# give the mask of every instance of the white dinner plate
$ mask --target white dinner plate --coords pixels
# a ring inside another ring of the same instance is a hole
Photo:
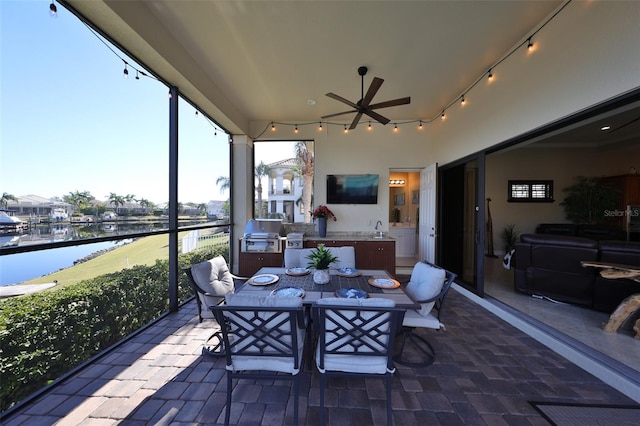
[[[345,277],[356,277],[361,275],[361,273],[358,269],[352,268],[339,268],[337,271],[337,275],[339,275]]]
[[[248,283],[255,286],[263,286],[272,284],[278,281],[279,279],[280,278],[276,275],[272,274],[262,274],[254,276],[248,280]]]
[[[399,282],[393,279],[385,278],[377,277],[379,278],[372,278],[368,280],[369,284],[376,287],[388,289],[396,288],[400,286]]]
[[[270,294],[273,296],[286,297],[304,297],[305,292],[302,288],[296,287],[284,287],[272,291]]]
[[[290,268],[286,269],[285,273],[288,275],[295,276],[302,276],[306,275],[310,273],[310,269],[308,268],[296,267],[294,268]]]

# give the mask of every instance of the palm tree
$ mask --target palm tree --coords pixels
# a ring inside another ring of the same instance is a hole
[[[114,193],[110,193],[108,197],[109,204],[111,204],[115,206],[116,215],[118,213],[118,209],[120,205],[121,206],[125,204],[126,200],[125,196],[121,196]]]
[[[154,207],[155,209],[155,204],[152,202],[146,199],[142,198],[136,200],[136,202],[140,204],[140,206],[144,209],[144,213],[146,214],[150,211],[148,210],[153,210]]]
[[[294,147],[296,158],[303,180],[303,187],[301,199],[302,199],[304,215],[304,223],[311,223],[312,199],[313,182],[314,172],[314,155],[313,150],[310,149],[309,142],[297,142]]]
[[[262,185],[261,181],[262,177],[268,176],[270,170],[269,166],[265,164],[262,160],[259,165],[255,169],[255,177],[258,181],[257,190],[257,198],[258,214],[258,218],[262,218],[263,211],[262,200]]]
[[[70,204],[74,206],[74,212],[80,212],[89,207],[90,203],[94,198],[89,191],[75,191],[63,196],[62,199],[65,202]]]
[[[1,207],[6,209],[8,205],[8,202],[9,200],[18,202],[17,201],[19,200],[13,195],[5,192],[2,195],[1,199],[0,197],[0,205]]]
[[[216,185],[218,185],[220,192],[223,193],[230,189],[230,178],[226,176],[219,176],[216,180]]]
[[[206,214],[208,205],[204,203],[200,203],[195,206],[200,213],[205,214]]]

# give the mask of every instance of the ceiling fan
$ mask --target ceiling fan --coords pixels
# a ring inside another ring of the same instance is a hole
[[[325,95],[346,104],[354,109],[348,111],[322,116],[323,119],[356,112],[357,113],[349,128],[354,130],[364,113],[385,126],[390,120],[372,110],[407,104],[410,104],[410,97],[406,97],[374,104],[369,104],[385,80],[374,76],[365,96],[364,91],[364,77],[369,69],[365,66],[358,67],[358,73],[361,77],[361,98],[356,104],[340,96],[333,93],[328,93]]]

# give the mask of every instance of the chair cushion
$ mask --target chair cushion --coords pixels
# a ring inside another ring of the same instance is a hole
[[[407,293],[417,301],[426,300],[434,297],[439,294],[445,281],[446,273],[444,269],[434,267],[423,262],[419,262],[414,266],[410,280],[406,288]],[[436,302],[429,302],[427,303],[422,303],[418,313],[424,316],[428,316]]]
[[[406,327],[420,327],[433,329],[437,329],[444,328],[444,326],[434,315],[430,313],[425,316],[421,315],[418,311],[411,310],[407,310],[405,313],[402,325]]]
[[[317,367],[321,373],[328,371],[336,371],[373,374],[382,374],[391,373],[396,370],[388,370],[387,357],[381,356],[348,355],[336,354],[326,354],[324,360],[324,369],[321,369],[319,363],[320,349],[318,345],[316,349],[316,361]],[[323,305],[353,307],[394,307],[396,303],[392,300],[381,298],[353,299],[343,298],[322,298],[315,303],[318,305]],[[362,313],[362,317],[365,321],[376,313]],[[338,319],[342,326],[349,326],[345,320]],[[334,339],[331,331],[327,330],[327,335],[329,339]],[[335,345],[340,346],[343,340],[336,340]]]
[[[231,371],[256,370],[275,371],[293,374],[299,373],[300,369],[295,367],[294,362],[292,357],[275,356],[256,356],[244,355],[232,356],[232,365],[227,365],[226,369]],[[263,296],[244,294],[230,294],[225,297],[226,306],[274,308],[279,308],[290,307],[295,308],[302,307],[302,298],[298,297],[285,297]],[[305,329],[300,327],[295,331],[297,332],[298,354],[299,359],[302,359],[305,337]],[[270,337],[266,337],[271,345],[277,346],[280,341]],[[291,336],[279,336],[287,342],[291,342]],[[246,318],[253,318],[253,312],[246,312]],[[246,339],[247,345],[251,345],[252,339]],[[261,318],[266,318],[272,314],[266,313]],[[281,330],[290,330],[285,324]],[[283,313],[279,315],[290,315],[287,313]],[[246,328],[250,328],[249,321]]]
[[[234,283],[233,278],[229,270],[225,259],[221,255],[214,258],[191,266],[191,271],[195,282],[203,291],[212,295],[223,296],[234,292]]]
[[[286,248],[284,254],[284,262],[285,268],[307,268],[309,260],[305,258],[310,254],[312,249],[308,248],[304,249]]]
[[[349,268],[356,269],[355,258],[355,248],[352,246],[344,246],[342,247],[327,247],[332,254],[338,258],[338,260],[331,264],[331,268]],[[285,249],[284,258],[284,262],[285,268],[294,268],[299,267],[304,268],[308,268],[309,259],[307,258],[314,249],[312,248],[304,248],[302,249]]]

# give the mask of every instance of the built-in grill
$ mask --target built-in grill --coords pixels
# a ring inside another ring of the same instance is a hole
[[[278,253],[282,252],[284,228],[281,219],[252,219],[246,225],[241,247],[243,252],[257,252]]]
[[[286,244],[286,248],[303,248],[304,246],[304,233],[289,233],[288,235],[287,233]]]

